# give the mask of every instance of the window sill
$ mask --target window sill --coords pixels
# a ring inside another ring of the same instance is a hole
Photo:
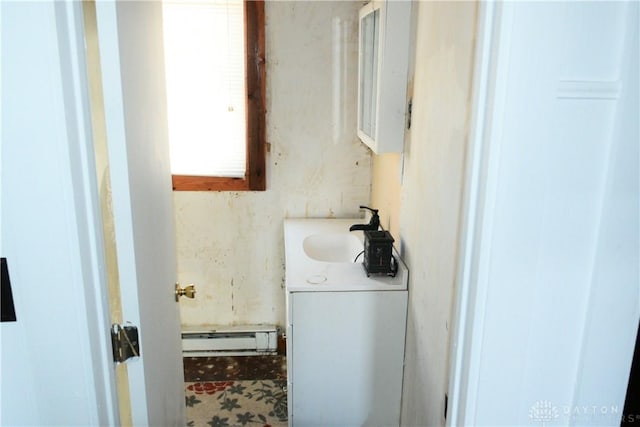
[[[256,179],[219,177],[200,176],[172,175],[173,191],[265,191],[266,187],[264,179]]]

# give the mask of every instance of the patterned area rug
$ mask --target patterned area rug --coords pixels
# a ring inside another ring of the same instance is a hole
[[[283,389],[287,380],[248,380],[230,381],[198,382],[189,382],[185,383],[187,426],[198,427],[225,427],[248,426],[279,427],[287,426],[287,404],[286,393]]]
[[[285,355],[262,355],[263,356],[215,357],[184,357],[185,397],[188,426],[199,427],[233,427],[237,426],[280,427],[287,426],[287,397],[284,389],[287,379]]]

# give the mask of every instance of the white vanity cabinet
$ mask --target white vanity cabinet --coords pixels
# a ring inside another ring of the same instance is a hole
[[[323,292],[293,292],[288,294],[289,301],[288,350],[289,373],[288,396],[290,403],[290,426],[399,426],[404,353],[407,295],[406,291]]]
[[[409,65],[409,52],[412,2],[403,0],[373,0],[361,8],[359,15],[359,49],[357,133],[359,138],[377,154],[403,151],[404,133],[407,121],[408,102],[407,97],[407,88]]]
[[[408,270],[398,256],[398,271],[395,277],[375,276],[367,277],[361,262],[354,262],[354,257],[363,249],[342,243],[350,241],[339,236],[361,236],[362,232],[348,233],[349,225],[362,220],[325,219],[321,220],[285,220],[288,395],[289,425],[294,427],[313,426],[399,426],[406,326]]]

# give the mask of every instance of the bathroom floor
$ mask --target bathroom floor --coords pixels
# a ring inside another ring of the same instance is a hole
[[[286,357],[281,355],[271,355],[267,356],[255,356],[184,358],[185,396],[187,419],[187,426],[200,427],[226,427],[256,425],[278,427],[287,425],[286,375]]]

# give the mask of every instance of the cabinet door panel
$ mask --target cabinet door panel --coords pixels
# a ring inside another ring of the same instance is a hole
[[[293,415],[292,426],[303,426],[398,425],[399,420],[406,319],[407,292],[403,291],[383,292],[328,292],[294,293],[292,300],[292,370],[291,374]]]

